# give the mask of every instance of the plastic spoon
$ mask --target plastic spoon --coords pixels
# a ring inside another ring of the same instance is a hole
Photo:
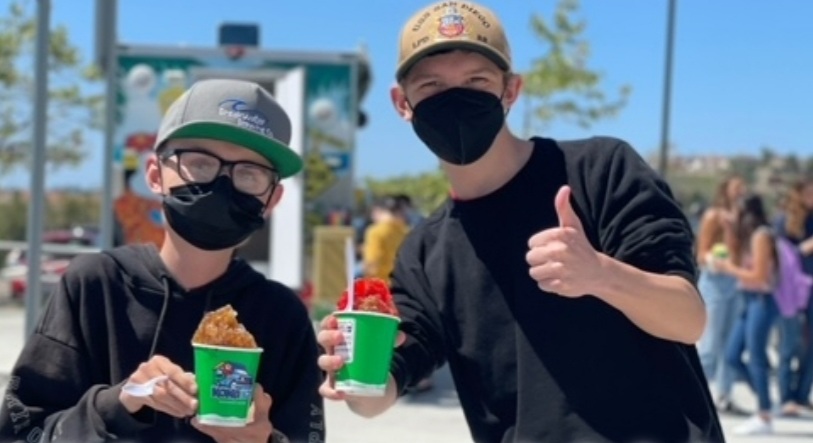
[[[344,310],[353,310],[354,304],[354,266],[355,256],[352,238],[347,238],[345,246],[347,271],[347,305]]]
[[[122,391],[126,392],[133,397],[146,397],[152,395],[157,384],[168,379],[168,375],[163,375],[151,379],[143,383],[136,383],[128,382],[122,387]]]

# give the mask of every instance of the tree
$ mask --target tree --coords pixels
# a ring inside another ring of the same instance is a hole
[[[98,195],[90,192],[74,190],[66,190],[62,192],[55,192],[51,193],[46,209],[46,229],[68,229],[74,226],[88,225],[95,224],[98,220],[100,216],[100,200]]]
[[[767,146],[760,147],[760,164],[764,166],[769,166],[777,156],[775,152],[772,148]]]
[[[784,164],[785,170],[789,173],[795,175],[800,175],[803,171],[803,167],[802,162],[797,154],[791,153],[785,157]]]
[[[29,0],[11,0],[5,17],[0,17],[0,175],[26,163],[31,149],[32,108],[34,87],[33,70],[37,23]],[[48,64],[50,77],[47,148],[49,164],[53,167],[78,165],[85,157],[85,134],[87,130],[98,126],[103,104],[103,96],[90,94],[82,87],[88,84],[84,81],[100,78],[97,70],[83,65],[78,49],[70,41],[67,27],[57,26],[52,29]]]
[[[531,69],[524,74],[525,88],[524,92],[527,105],[525,127],[526,135],[531,135],[535,126],[544,126],[557,118],[573,121],[580,126],[586,128],[600,119],[616,115],[625,105],[632,88],[627,85],[620,87],[616,100],[609,100],[601,88],[602,74],[587,67],[587,63],[590,53],[590,45],[582,36],[587,24],[572,17],[579,9],[579,0],[560,0],[556,8],[553,19],[549,21],[538,14],[534,14],[531,19],[531,27],[538,38],[546,47],[547,51],[533,61]]]
[[[586,67],[589,51],[589,45],[582,35],[586,25],[583,21],[577,22],[571,17],[579,8],[579,0],[560,0],[553,17],[550,21],[538,15],[534,15],[531,20],[532,29],[549,49],[535,60],[530,71],[524,74],[525,84],[525,95],[527,99],[531,118],[527,119],[525,131],[530,135],[532,122],[543,125],[557,118],[574,119],[580,126],[585,127],[602,118],[616,115],[625,105],[631,90],[629,86],[620,87],[616,101],[610,101],[601,89],[602,75]],[[405,176],[384,180],[367,180],[367,188],[375,196],[394,193],[405,193],[411,196],[417,207],[424,213],[431,212],[448,197],[449,185],[442,172],[436,170],[415,176]]]
[[[813,176],[813,156],[812,156],[805,158],[804,165],[803,174],[806,176]]]
[[[9,193],[2,194],[2,200],[0,200],[0,214],[4,214],[0,219],[0,239],[5,240],[23,241],[26,237],[27,215],[27,197],[22,194],[22,191],[13,191]]]
[[[744,178],[747,182],[752,183],[756,180],[757,171],[760,165],[760,161],[754,157],[743,155],[739,155],[730,158],[730,170],[732,174],[736,174]]]
[[[373,195],[378,197],[386,195],[405,194],[410,196],[415,207],[424,214],[430,213],[446,200],[449,194],[449,186],[447,180],[439,169],[414,176],[404,176],[381,180],[367,179],[366,186]]]

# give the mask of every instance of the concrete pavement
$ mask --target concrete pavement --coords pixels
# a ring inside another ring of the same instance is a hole
[[[328,402],[326,408],[329,443],[379,443],[383,441],[390,443],[442,443],[471,441],[448,371],[442,371],[436,374],[436,387],[432,391],[402,399],[393,409],[374,419],[364,419],[353,414],[342,403]],[[0,391],[4,391],[8,373],[11,369],[24,342],[24,313],[22,307],[14,305],[1,305],[0,310],[0,385]],[[731,443],[764,442],[768,443],[813,442],[813,416],[806,419],[777,419],[775,423],[776,435],[762,437],[740,437],[732,435],[730,430],[744,419],[723,415],[722,420],[727,433],[727,440]],[[754,398],[744,386],[738,386],[734,396],[739,405],[748,406],[755,404]]]

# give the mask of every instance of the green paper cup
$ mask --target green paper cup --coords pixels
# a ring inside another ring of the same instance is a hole
[[[250,411],[253,398],[256,377],[263,348],[234,348],[199,344],[193,343],[194,351],[194,366],[196,381],[198,385],[198,419],[203,424],[228,427],[244,427],[250,420]]]
[[[356,396],[379,397],[384,395],[389,376],[391,361],[400,318],[393,316],[374,312],[358,311],[339,311],[334,313],[344,339],[344,344],[335,348],[335,353],[343,357],[345,362],[344,366],[336,373],[335,389]]]

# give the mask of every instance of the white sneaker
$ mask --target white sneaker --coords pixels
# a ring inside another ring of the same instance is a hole
[[[767,421],[757,415],[755,415],[733,429],[733,433],[737,435],[769,435],[773,433],[773,426],[771,421]]]

